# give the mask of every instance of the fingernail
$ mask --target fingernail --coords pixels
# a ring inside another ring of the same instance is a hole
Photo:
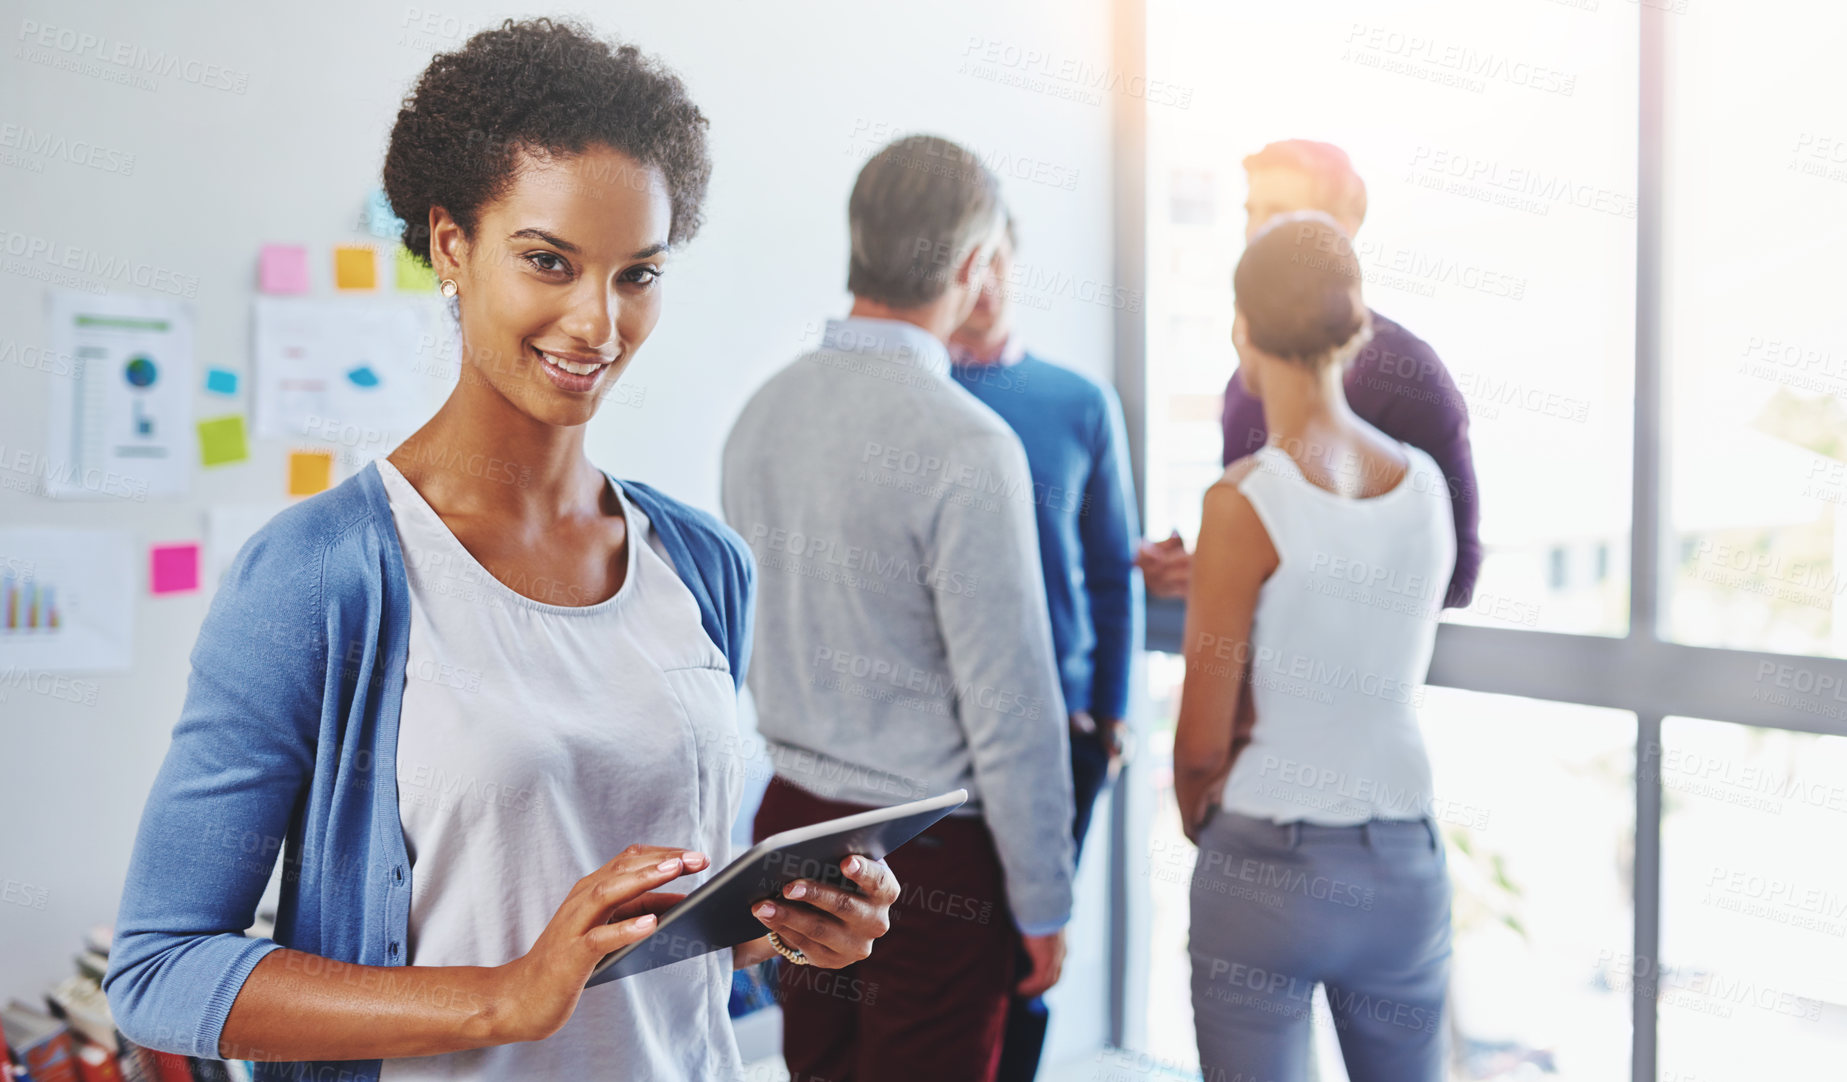
[[[647,914],[636,919],[635,923],[635,927],[639,929],[651,928],[654,924],[656,920],[655,914]]]
[[[681,858],[675,857],[667,860],[658,865],[658,870],[665,871],[673,871],[680,867],[681,863]]]
[[[775,905],[767,902],[759,906],[755,912],[761,918],[766,920],[774,917],[777,911]]]
[[[789,886],[786,892],[786,896],[791,899],[799,899],[805,896],[807,889],[805,884],[798,882]]]
[[[854,874],[859,872],[861,864],[860,858],[853,856],[846,859],[844,870],[849,874]]]
[[[682,860],[689,866],[699,865],[706,862],[706,858],[705,854],[695,851],[682,853]]]

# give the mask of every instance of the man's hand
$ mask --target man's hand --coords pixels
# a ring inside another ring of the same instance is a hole
[[[1103,718],[1096,721],[1097,737],[1107,751],[1109,756],[1107,777],[1113,781],[1119,774],[1126,757],[1122,720],[1113,718]]]
[[[1074,742],[1081,740],[1092,741],[1101,746],[1108,756],[1107,776],[1112,780],[1118,775],[1124,759],[1124,745],[1120,719],[1110,718],[1095,718],[1086,711],[1078,711],[1070,714],[1070,737]]]
[[[1032,971],[1019,982],[1015,989],[1016,995],[1025,998],[1041,996],[1059,981],[1066,949],[1065,931],[1061,929],[1051,934],[1042,936],[1022,936],[1023,944],[1032,963]]]
[[[1177,532],[1172,532],[1168,538],[1155,542],[1144,540],[1139,544],[1136,559],[1136,566],[1142,570],[1147,591],[1152,596],[1163,598],[1184,598],[1187,593],[1190,577],[1192,558]]]

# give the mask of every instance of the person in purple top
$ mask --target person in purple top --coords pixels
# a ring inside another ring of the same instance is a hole
[[[1373,310],[1373,337],[1346,370],[1343,382],[1353,412],[1383,432],[1429,453],[1446,477],[1452,500],[1457,542],[1454,568],[1443,607],[1468,607],[1483,554],[1478,536],[1479,508],[1465,400],[1433,348],[1399,324]],[[1277,214],[1314,209],[1330,214],[1351,238],[1357,233],[1366,212],[1366,187],[1343,150],[1330,144],[1302,139],[1269,144],[1243,161],[1248,176],[1247,241]],[[1244,389],[1235,371],[1225,391],[1222,419],[1224,438],[1222,461],[1226,465],[1263,447],[1269,438],[1260,400]],[[1177,533],[1160,542],[1142,542],[1137,559],[1149,594],[1159,597],[1185,597],[1192,561]]]

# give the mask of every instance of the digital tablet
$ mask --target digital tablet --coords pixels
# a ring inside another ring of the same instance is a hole
[[[750,910],[764,898],[779,897],[783,887],[800,878],[858,891],[839,869],[842,859],[855,854],[879,861],[967,801],[967,790],[959,789],[936,797],[857,814],[778,833],[759,842],[663,914],[651,935],[606,956],[591,973],[586,988],[759,938],[769,931]]]

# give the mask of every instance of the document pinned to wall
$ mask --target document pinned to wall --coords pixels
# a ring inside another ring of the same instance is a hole
[[[56,289],[49,294],[48,313],[52,342],[59,355],[75,358],[71,374],[52,377],[48,399],[45,492],[58,498],[141,498],[185,494],[191,478],[194,329],[190,307],[176,302],[128,296],[104,296]]]
[[[134,546],[128,531],[15,528],[0,530],[0,671],[37,670],[119,670],[131,667],[133,602],[138,592]]]
[[[430,330],[436,309],[430,300],[389,297],[340,297],[327,299],[260,297],[254,302],[254,373],[256,434],[268,438],[308,438],[346,446],[365,459],[390,451],[387,435],[408,435],[432,416],[454,368],[440,358]]]
[[[257,503],[220,505],[209,508],[207,517],[206,560],[203,586],[209,592],[213,592],[243,545],[278,513],[291,505],[289,500],[277,500]]]

